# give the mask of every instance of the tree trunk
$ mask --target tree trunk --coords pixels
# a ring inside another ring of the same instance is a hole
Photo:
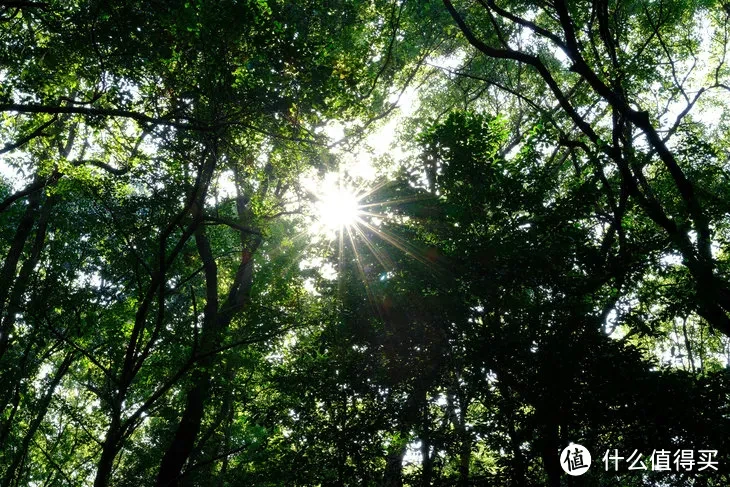
[[[545,425],[542,434],[540,451],[543,464],[545,470],[548,478],[548,486],[553,487],[560,487],[560,479],[562,470],[560,466],[558,432],[558,425],[551,421],[550,424]]]
[[[16,477],[25,459],[31,442],[45,417],[56,389],[58,385],[68,371],[75,358],[74,352],[70,352],[64,357],[40,402],[35,405],[37,409],[36,415],[25,434],[21,443],[20,447],[15,453],[14,458],[12,463],[6,472],[3,480],[2,487],[9,487],[18,481]]]
[[[198,361],[198,369],[194,375],[193,386],[188,392],[186,406],[171,444],[163,456],[156,481],[156,487],[177,486],[184,466],[193,451],[200,429],[204,414],[205,402],[209,394],[212,376],[208,371],[214,362],[216,348],[220,346],[223,331],[228,327],[235,313],[244,306],[252,285],[253,269],[252,255],[261,240],[254,242],[250,251],[246,250],[242,252],[240,264],[227,298],[222,308],[218,307],[218,285],[217,268],[207,236],[202,226],[197,228],[195,235],[196,243],[203,264],[206,282],[206,304],[204,310],[203,329],[201,335],[200,353],[204,358]],[[196,205],[194,212],[200,212],[200,207]]]
[[[210,383],[209,373],[197,372],[194,387],[188,392],[186,406],[172,442],[162,459],[161,465],[156,482],[157,487],[179,486],[179,478],[185,463],[192,453],[200,428],[204,411],[204,398],[208,395]]]
[[[97,465],[97,471],[94,483],[94,487],[106,487],[110,479],[115,458],[117,454],[121,440],[121,423],[120,419],[121,409],[121,402],[113,408],[114,412],[111,421],[105,440],[102,446],[102,453],[99,461]]]
[[[386,460],[386,466],[381,487],[403,487],[402,474],[402,466],[407,446],[405,442],[402,442],[387,453]]]
[[[17,266],[23,251],[26,242],[30,235],[35,222],[40,200],[40,194],[36,192],[30,195],[28,199],[28,205],[19,224],[9,251],[5,259],[2,270],[0,272],[0,317],[6,316],[6,302],[15,281]],[[3,356],[9,345],[11,330],[6,328],[4,318],[3,325],[0,331],[0,358]]]

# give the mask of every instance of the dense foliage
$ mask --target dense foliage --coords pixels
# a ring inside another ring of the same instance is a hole
[[[714,0],[0,0],[0,486],[724,486],[730,484],[730,5]],[[341,184],[359,186],[358,211],[350,220],[316,225],[324,181],[339,172]],[[573,442],[587,446],[593,466],[583,476],[568,477],[560,451]],[[652,468],[655,450],[693,451],[693,469],[673,460],[665,471]],[[357,158],[371,157],[377,178],[346,182]],[[398,126],[390,154],[361,148],[379,144]],[[637,451],[648,469],[629,470],[628,460]],[[603,454],[617,451],[625,460],[617,471]],[[713,451],[715,464],[702,467],[699,451]],[[333,141],[333,124],[344,127],[344,138]]]

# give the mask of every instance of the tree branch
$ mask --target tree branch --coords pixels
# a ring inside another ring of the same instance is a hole
[[[71,105],[69,106],[55,106],[35,104],[0,104],[0,112],[36,113],[57,114],[77,114],[89,116],[119,117],[131,119],[141,123],[145,123],[170,126],[180,129],[203,131],[210,131],[215,130],[216,126],[190,122],[190,119],[182,118],[183,122],[178,121],[168,118],[151,116],[141,113],[127,110],[113,109],[95,108]]]
[[[262,235],[260,231],[254,228],[244,226],[232,220],[220,217],[210,216],[205,216],[204,219],[205,221],[219,224],[226,225],[234,229],[245,233],[257,235],[261,236]]]
[[[57,116],[54,115],[49,121],[43,124],[26,136],[21,138],[15,143],[7,143],[0,151],[0,155],[14,150],[24,145],[31,140],[37,137],[44,135],[42,130],[44,130],[57,121]]]

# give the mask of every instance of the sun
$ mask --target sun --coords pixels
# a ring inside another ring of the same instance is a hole
[[[362,214],[361,200],[362,196],[358,194],[357,190],[344,182],[339,178],[335,179],[330,177],[323,180],[315,191],[314,220],[312,230],[316,233],[330,234],[344,231],[358,222]]]
[[[337,188],[323,194],[316,204],[317,208],[318,220],[326,227],[336,229],[345,226],[349,226],[355,223],[360,213],[360,205],[356,194],[347,188]]]
[[[328,259],[320,255],[303,264],[308,268],[321,267],[325,269],[320,275],[326,280],[325,273],[332,278],[340,279],[341,274],[350,264],[354,266],[365,287],[369,302],[377,309],[379,301],[372,286],[373,279],[385,280],[392,276],[397,263],[393,252],[401,253],[437,271],[435,259],[389,229],[404,222],[397,213],[391,211],[389,207],[425,199],[420,195],[407,195],[401,198],[389,199],[385,198],[389,181],[383,177],[379,182],[362,178],[356,183],[344,170],[323,175],[311,174],[302,178],[302,189],[306,192],[308,224],[299,235],[309,234],[310,241],[318,249],[327,249],[326,254],[337,259],[337,263],[331,261],[330,272],[321,266]],[[382,272],[377,271],[378,265],[382,268]],[[330,254],[334,244],[334,252]]]

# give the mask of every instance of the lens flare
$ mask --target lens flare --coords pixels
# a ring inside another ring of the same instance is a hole
[[[360,205],[356,194],[348,188],[344,187],[335,187],[321,194],[316,204],[316,209],[317,219],[322,226],[329,230],[339,230],[343,227],[347,227],[353,225],[360,214]]]

